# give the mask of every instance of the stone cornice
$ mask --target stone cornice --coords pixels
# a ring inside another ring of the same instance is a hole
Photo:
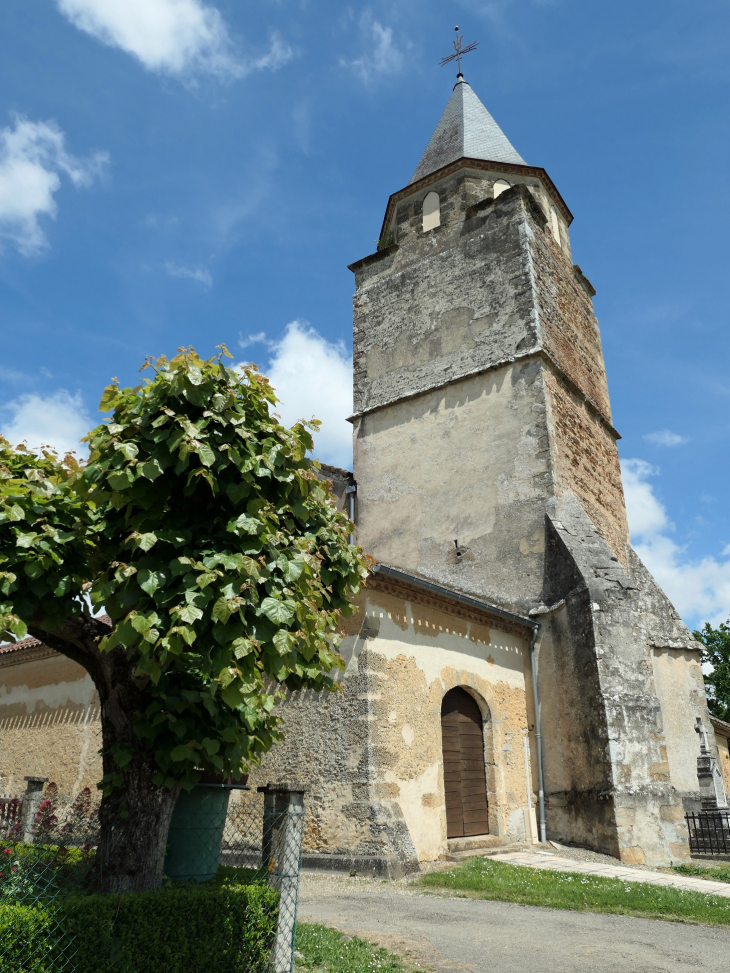
[[[395,404],[427,394],[431,392],[508,365],[536,358],[542,359],[556,374],[569,390],[581,400],[588,410],[607,430],[616,441],[622,438],[610,421],[606,418],[593,400],[585,394],[556,361],[542,346],[537,346],[522,353],[510,356],[450,378],[426,388],[395,397],[377,405],[361,410],[346,418],[350,422]]]
[[[34,644],[24,647],[22,646],[11,651],[0,653],[0,668],[58,657],[59,653],[42,643],[34,642]]]
[[[458,593],[454,592],[454,598],[444,595],[426,592],[405,581],[381,577],[377,574],[372,574],[368,577],[367,589],[384,593],[408,602],[421,605],[446,614],[490,628],[496,629],[529,641],[532,631],[529,623],[512,622],[497,614],[460,603]]]
[[[380,239],[384,237],[397,205],[401,200],[421,191],[430,185],[464,168],[528,176],[538,179],[544,186],[548,194],[561,212],[569,226],[573,220],[573,215],[545,169],[541,167],[536,167],[463,157],[443,167],[391,195],[388,202],[381,230]]]

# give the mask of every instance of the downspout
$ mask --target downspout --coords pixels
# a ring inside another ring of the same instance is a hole
[[[357,489],[356,484],[347,485],[345,492],[348,499],[348,516],[350,521],[354,524],[355,520],[355,497]],[[354,544],[354,534],[350,533],[348,536],[348,544]]]
[[[546,843],[546,830],[542,746],[536,664],[535,651],[539,629],[539,625],[535,624],[530,644],[530,659],[533,689],[535,717],[535,732],[537,751],[539,788],[538,794],[539,806],[539,827],[541,843]]]

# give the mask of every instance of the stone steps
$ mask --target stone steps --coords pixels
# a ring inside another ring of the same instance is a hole
[[[439,860],[458,862],[472,857],[492,855],[508,851],[521,851],[533,845],[527,845],[523,842],[510,842],[500,835],[484,835],[471,837],[447,839],[447,851],[439,856]]]

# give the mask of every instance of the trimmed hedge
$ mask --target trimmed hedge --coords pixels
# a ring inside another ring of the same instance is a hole
[[[53,948],[56,942],[54,934],[55,918],[52,910],[41,905],[33,906],[0,904],[0,970],[15,973],[19,971],[26,973],[49,973],[62,967],[54,965],[56,952]]]
[[[73,895],[31,907],[7,904],[0,906],[0,967],[5,970],[53,973],[63,968],[63,959],[71,959],[71,968],[77,973],[204,973],[217,970],[233,973],[258,973],[266,968],[278,918],[278,893],[264,884],[244,885],[216,881],[202,884],[169,885],[157,892],[114,894]]]

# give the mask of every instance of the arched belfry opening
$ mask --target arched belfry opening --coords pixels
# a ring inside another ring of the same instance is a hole
[[[489,833],[488,814],[488,804],[485,769],[483,723],[480,709],[471,695],[464,690],[457,687],[446,693],[442,701],[441,717],[447,833],[448,838],[482,835]]]

